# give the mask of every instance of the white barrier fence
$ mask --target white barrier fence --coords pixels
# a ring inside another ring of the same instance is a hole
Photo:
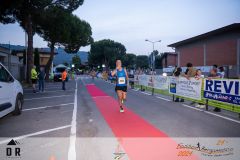
[[[149,87],[162,90],[168,90],[170,94],[171,94],[184,97],[189,98],[196,100],[202,100],[203,98],[213,100],[230,104],[238,105],[239,107],[240,103],[240,79],[216,79],[212,80],[206,79],[200,79],[190,78],[189,80],[184,77],[166,77],[158,75],[136,75],[135,74],[134,79],[135,84]],[[202,88],[204,93],[202,96]]]

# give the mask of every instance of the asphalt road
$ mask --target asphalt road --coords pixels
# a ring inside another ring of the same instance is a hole
[[[24,104],[23,113],[19,116],[13,116],[10,114],[0,119],[0,159],[10,159],[6,154],[7,143],[12,139],[18,141],[21,149],[21,159],[41,159],[74,160],[78,159],[85,160],[107,160],[113,159],[120,150],[124,152],[121,160],[129,159],[128,153],[123,150],[125,149],[116,134],[121,132],[115,129],[119,126],[115,122],[113,117],[106,116],[99,107],[94,96],[90,95],[88,86],[93,86],[106,93],[107,97],[112,101],[117,98],[114,89],[114,85],[97,79],[93,80],[86,76],[82,76],[70,81],[66,84],[67,90],[61,91],[61,83],[47,83],[45,92],[41,93],[33,94],[31,89],[24,88]],[[240,124],[239,119],[235,119],[226,115],[213,115],[212,112],[207,113],[193,107],[187,103],[175,103],[171,101],[171,97],[158,97],[130,89],[128,92],[128,97],[125,105],[131,114],[124,114],[121,118],[134,121],[134,123],[137,127],[141,127],[142,123],[146,123],[145,125],[158,131],[174,139],[189,138],[195,139],[200,137],[204,139],[225,139],[234,138],[239,145],[240,129]],[[129,132],[134,132],[134,128],[128,128]],[[132,120],[130,115],[137,116]],[[108,99],[103,104],[108,104]],[[128,134],[128,130],[126,130],[126,134]],[[236,152],[237,156],[240,152]]]

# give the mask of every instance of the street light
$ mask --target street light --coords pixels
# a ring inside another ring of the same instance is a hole
[[[155,56],[154,52],[155,48],[155,43],[160,43],[161,41],[162,40],[155,41],[151,41],[147,39],[144,41],[152,43],[153,47],[152,60],[152,71],[155,70]]]

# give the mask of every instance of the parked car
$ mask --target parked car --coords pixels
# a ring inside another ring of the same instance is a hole
[[[53,72],[54,74],[54,81],[56,82],[63,81],[61,80],[62,72],[67,68],[63,67],[57,67],[59,68],[55,68]],[[68,74],[66,81],[70,80],[69,79],[69,76]]]
[[[10,113],[14,113],[12,114],[17,115],[21,114],[22,109],[23,105],[24,98],[23,97],[23,89],[21,85],[18,80],[16,80],[6,68],[3,64],[0,63],[0,118]]]

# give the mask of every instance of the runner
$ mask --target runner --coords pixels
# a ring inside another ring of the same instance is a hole
[[[122,67],[122,63],[121,60],[117,60],[116,63],[116,69],[112,72],[112,76],[115,76],[115,74],[117,78],[116,82],[116,86],[115,91],[117,92],[120,108],[120,112],[122,113],[124,112],[123,105],[123,104],[126,99],[127,89],[127,85],[128,75],[126,69]]]

